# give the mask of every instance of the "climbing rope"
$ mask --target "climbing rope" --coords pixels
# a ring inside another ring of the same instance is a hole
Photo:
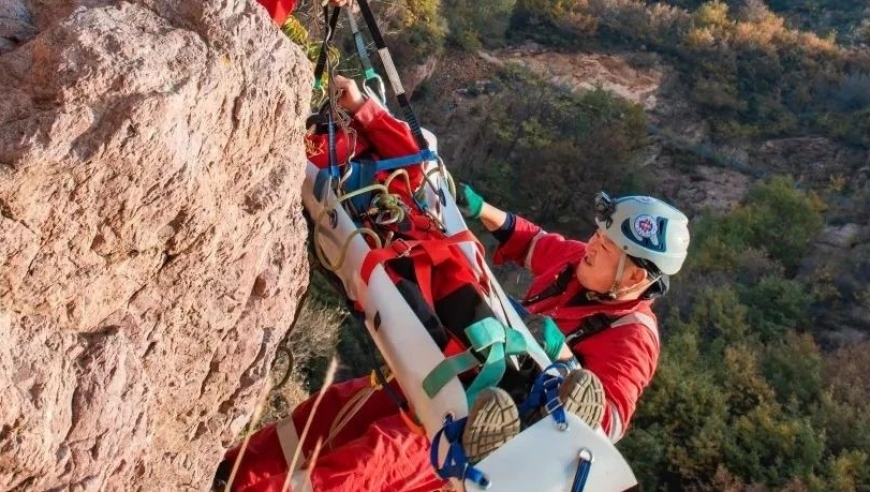
[[[336,415],[331,426],[328,434],[323,443],[324,447],[329,448],[333,439],[342,431],[376,391],[384,389],[384,386],[394,379],[394,375],[390,371],[382,384],[374,369],[370,374],[370,385],[362,389],[355,394],[344,404]]]
[[[343,265],[352,240],[359,235],[365,235],[373,239],[373,243],[369,246],[376,249],[389,246],[390,241],[382,241],[380,237],[373,229],[366,227],[359,227],[346,238],[340,249],[340,255],[334,264],[329,262],[318,240],[324,226],[324,218],[332,215],[340,205],[356,197],[371,193],[378,193],[372,200],[370,209],[364,212],[376,225],[383,226],[401,222],[406,214],[400,195],[389,192],[389,187],[395,179],[402,179],[409,195],[413,197],[421,190],[413,191],[408,171],[400,168],[395,170],[384,180],[383,184],[372,184],[350,192],[337,194],[336,199],[323,208],[315,221],[314,239],[316,256],[323,266],[332,273]],[[425,175],[425,182],[435,190],[441,191],[429,179],[430,175],[438,173],[445,177],[451,194],[455,194],[455,185],[452,177],[442,163],[437,167],[432,169]],[[347,165],[344,173],[338,183],[337,191],[341,191],[354,170],[353,166]],[[426,207],[420,207],[431,218],[441,230],[445,230],[444,222]]]
[[[397,169],[390,174],[383,184],[372,184],[350,192],[337,195],[335,199],[322,209],[315,221],[314,235],[315,253],[317,258],[324,267],[331,272],[335,272],[344,264],[351,242],[356,236],[363,235],[370,237],[373,243],[369,245],[375,250],[389,245],[391,241],[382,241],[381,237],[372,229],[367,227],[358,227],[343,241],[338,259],[333,263],[329,262],[319,241],[319,237],[322,232],[324,219],[331,216],[341,204],[355,197],[374,192],[380,193],[372,200],[372,210],[365,211],[376,225],[387,225],[403,221],[406,211],[402,206],[401,197],[397,194],[390,193],[389,186],[396,179],[402,178],[409,194],[414,195],[407,170],[403,169]],[[353,172],[352,166],[347,166],[349,170],[345,176]]]

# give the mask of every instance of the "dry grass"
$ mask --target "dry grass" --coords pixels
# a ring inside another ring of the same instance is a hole
[[[310,392],[306,380],[310,365],[316,359],[329,359],[334,357],[338,343],[341,324],[347,315],[345,311],[323,303],[312,296],[308,296],[305,301],[296,321],[288,336],[279,345],[271,372],[272,377],[275,385],[269,395],[260,426],[289,416],[295,406],[308,397]]]

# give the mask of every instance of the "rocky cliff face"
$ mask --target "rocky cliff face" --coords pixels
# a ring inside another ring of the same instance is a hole
[[[183,0],[0,0],[0,403],[0,490],[204,490],[222,451],[246,423],[261,392],[274,348],[291,324],[308,278],[299,196],[304,159],[302,119],[307,112],[311,75],[308,60],[281,35],[255,1],[244,0],[194,1]]]
[[[562,53],[554,52],[534,43],[527,43],[518,47],[503,50],[492,55],[481,53],[482,58],[497,65],[516,64],[525,67],[557,87],[564,87],[581,93],[599,87],[639,105],[648,111],[657,105],[656,93],[662,81],[663,74],[660,69],[651,67],[643,68],[634,68],[621,57],[603,54]]]

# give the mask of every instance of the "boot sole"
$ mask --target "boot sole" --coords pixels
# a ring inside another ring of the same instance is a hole
[[[587,423],[590,427],[594,428],[601,424],[605,406],[605,396],[603,387],[599,379],[587,371],[579,370],[570,373],[560,386],[560,398],[566,411],[575,414]]]
[[[469,412],[469,419],[463,432],[462,441],[463,447],[470,462],[475,463],[480,461],[519,433],[520,429],[520,420],[517,407],[508,393],[502,390],[494,388],[489,388],[481,391]]]

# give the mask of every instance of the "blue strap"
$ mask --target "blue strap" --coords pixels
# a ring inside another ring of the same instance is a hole
[[[469,463],[467,456],[461,444],[461,437],[467,422],[467,417],[454,421],[450,414],[445,419],[444,426],[439,430],[431,441],[430,456],[430,461],[438,476],[445,480],[452,478],[456,478],[462,481],[469,480],[484,488],[489,487],[490,482],[484,474]],[[439,463],[438,457],[439,453],[439,447],[442,436],[447,439],[448,449],[443,465]]]
[[[425,161],[436,160],[437,156],[431,149],[424,149],[418,153],[406,156],[387,159],[383,160],[375,161],[376,167],[375,166],[376,171],[386,171],[406,167]]]
[[[426,201],[425,191],[424,187],[420,187],[417,191],[412,197],[414,202],[421,211],[427,212],[429,207]],[[443,196],[443,190],[437,189],[439,196]],[[442,206],[444,203],[442,200]]]
[[[427,149],[413,155],[377,161],[370,160],[352,161],[350,163],[352,170],[347,180],[344,184],[346,191],[352,192],[374,183],[376,174],[381,171],[387,171],[413,165],[425,160],[437,159],[436,154]],[[357,211],[362,211],[368,208],[372,198],[372,193],[365,193],[350,199]],[[426,211],[426,204],[413,197],[420,210]],[[334,178],[338,177],[338,167],[332,172],[332,166],[329,166]]]
[[[592,460],[591,452],[589,452],[589,456],[584,456],[583,450],[581,451],[578,465],[572,485],[571,492],[583,492],[590,472]]]
[[[550,372],[554,369],[563,369],[567,373],[568,369],[568,365],[561,362],[556,362],[543,371],[536,379],[528,396],[518,407],[521,417],[526,417],[537,409],[543,407],[553,418],[560,427],[567,426],[567,420],[564,408],[559,397],[559,388],[563,380],[562,376]]]
[[[337,147],[335,128],[336,125],[333,116],[332,111],[327,112],[328,136],[328,160],[329,158],[328,166],[331,179],[339,176],[337,151]]]
[[[514,308],[519,316],[523,318],[527,317],[530,313],[519,301],[512,297],[508,296],[510,303]]]
[[[351,172],[348,178],[344,183],[344,187],[347,192],[352,192],[374,183],[376,172],[376,165],[375,161],[350,161]],[[369,192],[354,197],[350,200],[355,209],[359,212],[366,210],[369,206],[372,200],[373,193]]]

